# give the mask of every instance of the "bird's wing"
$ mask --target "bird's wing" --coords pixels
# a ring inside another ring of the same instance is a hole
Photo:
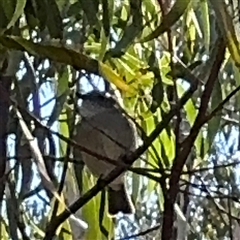
[[[75,141],[81,146],[86,148],[92,152],[98,154],[102,156],[106,156],[105,149],[104,151],[103,143],[98,131],[92,127],[91,127],[87,122],[83,121],[77,125],[76,128],[77,132],[75,136],[74,137],[74,141]],[[106,171],[107,167],[107,163],[90,154],[80,150],[79,148],[74,147],[73,152],[74,152],[74,156],[81,156],[83,161],[94,175],[98,177],[104,175]]]
[[[134,132],[127,119],[117,111],[108,110],[95,116],[91,121],[92,125],[98,129],[101,133],[100,135],[104,143],[103,146],[108,157],[112,159],[118,160],[120,156],[124,155],[127,152],[131,149],[134,144]]]

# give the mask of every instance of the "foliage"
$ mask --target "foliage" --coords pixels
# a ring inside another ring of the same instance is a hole
[[[58,239],[239,239],[239,200],[240,196],[238,168],[238,153],[240,149],[239,122],[240,83],[239,23],[238,1],[210,0],[126,0],[122,1],[104,0],[0,0],[0,95],[0,134],[1,138],[0,157],[0,195],[1,207],[0,230],[1,239],[52,239],[55,233]],[[73,149],[82,147],[72,140],[77,119],[78,95],[96,88],[116,95],[125,112],[134,120],[138,133],[139,147],[125,159],[131,164],[127,173],[128,188],[136,208],[136,213],[132,216],[121,215],[114,219],[108,217],[101,191],[123,170],[120,166],[104,182],[98,181],[84,168],[78,156],[73,156]]]

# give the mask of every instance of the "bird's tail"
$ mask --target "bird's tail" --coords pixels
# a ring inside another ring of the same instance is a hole
[[[110,187],[108,189],[108,208],[109,214],[113,216],[117,214],[119,212],[121,212],[125,214],[129,214],[134,213],[135,210],[132,202],[130,198],[130,197],[126,191],[124,184],[121,184],[120,188],[117,190],[115,190]]]

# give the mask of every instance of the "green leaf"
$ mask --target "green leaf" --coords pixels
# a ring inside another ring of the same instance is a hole
[[[76,175],[74,173],[74,168],[76,164],[68,163],[68,170],[66,174],[64,193],[65,198],[67,203],[69,204],[73,202],[74,200],[78,198],[80,192],[78,186]],[[79,234],[82,234],[83,229],[81,225],[82,220],[82,215],[81,211],[78,211],[74,214],[74,218],[69,219],[64,222],[63,225],[63,230],[65,227],[72,234],[70,237],[68,233],[64,234],[64,231],[62,231],[62,235],[64,235],[64,236],[63,240],[67,240],[73,237],[75,240]],[[69,223],[71,223],[71,229]],[[87,230],[88,226],[86,226]],[[86,223],[85,221],[84,226]],[[66,227],[65,226],[66,223]]]
[[[107,36],[106,37],[105,32],[103,28],[101,31],[100,39],[101,37],[101,49],[99,53],[99,60],[104,62],[105,60],[104,58],[107,51],[107,49],[109,41],[109,36]]]
[[[35,29],[36,25],[37,27],[39,23],[39,20],[38,20],[36,15],[31,1],[27,1],[26,4],[24,11],[24,13],[26,17],[26,19],[29,29]]]
[[[65,108],[63,108],[62,112],[59,117],[59,133],[64,136],[68,138],[69,136],[69,129],[67,121],[68,117],[68,113],[67,115]],[[61,139],[59,139],[60,157],[65,156],[67,147],[67,145],[66,141],[65,141]]]
[[[162,58],[159,61],[159,66],[156,67],[159,69],[160,69],[160,73],[161,79],[163,83],[169,85],[173,85],[172,79],[168,76],[171,69],[170,67],[171,57],[169,53],[170,52],[164,51],[163,54]]]
[[[69,220],[66,220],[62,225],[62,229],[60,230],[62,230],[60,234],[60,238],[62,238],[64,240],[73,240],[74,233],[72,232],[71,227]]]
[[[158,199],[160,210],[160,211],[164,211],[164,195],[162,190],[160,186],[160,185],[159,183],[156,187],[156,190],[158,195]]]
[[[86,56],[73,50],[63,47],[48,45],[41,44],[39,43],[35,43],[32,41],[24,39],[20,37],[8,36],[0,36],[0,43],[4,46],[8,48],[15,49],[15,50],[26,51],[33,55],[37,55],[49,58],[51,60],[71,65],[77,69],[83,69],[92,73],[99,74],[98,71],[98,63],[97,61]]]
[[[47,27],[52,38],[62,39],[63,37],[63,27],[61,15],[57,4],[55,0],[47,0],[47,5],[46,11],[48,12],[47,19]]]
[[[68,84],[70,76],[70,71],[68,67],[64,67],[64,68],[60,70],[59,74],[57,77],[58,81],[57,88],[57,92],[56,101],[51,115],[48,121],[48,126],[52,126],[53,123],[58,119],[60,114],[61,114],[65,103],[69,94],[69,88]]]
[[[46,57],[54,61],[63,63],[68,64],[72,66],[76,69],[83,69],[91,73],[101,75],[107,80],[115,85],[122,90],[130,93],[135,94],[136,90],[125,82],[120,76],[107,65],[100,62],[75,51],[64,47],[60,47],[35,43],[29,40],[24,39],[19,37],[0,36],[0,43],[5,46],[16,50],[25,51],[29,52],[30,54],[42,56]]]
[[[222,32],[223,37],[226,39],[227,45],[233,59],[235,63],[239,68],[240,65],[240,45],[238,39],[237,41],[237,36],[234,27],[233,23],[233,19],[229,14],[227,10],[227,7],[224,0],[220,0],[216,1],[214,0],[210,0],[211,3],[215,11],[217,18],[216,18],[218,22],[219,26],[219,28]]]
[[[3,30],[4,30],[9,22],[9,21],[11,18],[14,11],[14,5],[13,7],[11,0],[10,3],[6,4],[5,0],[0,0],[0,29]]]
[[[135,51],[134,53],[126,52],[122,57],[121,59],[125,61],[128,66],[132,69],[138,69],[146,67],[147,65],[145,62],[138,58],[138,55]]]
[[[147,152],[147,159],[149,164],[157,168],[158,166],[158,162],[159,158],[158,158],[161,153],[160,152],[160,141],[159,137],[153,142],[152,147],[158,150],[157,153],[158,153],[156,157],[156,152],[151,148],[149,148]],[[143,120],[141,126],[147,136],[155,129],[155,123],[154,118],[151,113],[151,116]],[[146,110],[146,107],[143,101],[142,101],[139,103],[140,115],[143,116],[143,114]]]
[[[98,23],[98,17],[97,19],[98,14],[99,2],[99,0],[78,0],[80,3],[83,11],[86,16],[88,21],[91,26],[96,26],[94,25]]]
[[[163,17],[163,19],[159,27],[156,28],[151,34],[147,36],[142,40],[139,42],[147,42],[153,39],[158,37],[172,27],[179,19],[184,13],[186,10],[191,0],[176,0],[176,1],[169,13]]]
[[[189,121],[190,126],[193,126],[193,124],[195,120],[197,115],[197,111],[192,100],[193,99],[189,99],[184,106],[184,110],[185,110],[187,116],[187,120]],[[185,91],[183,87],[181,86],[183,85],[178,84],[177,87],[177,89],[179,97],[183,97],[181,96],[183,95]]]
[[[207,52],[209,52],[210,42],[210,26],[209,11],[208,2],[207,0],[203,0],[199,2],[200,6],[201,16],[199,17],[199,21],[202,27],[201,28],[203,33],[204,41],[204,46],[207,50]]]
[[[171,130],[169,135],[166,130],[163,130],[161,134],[160,133],[161,143],[161,147],[162,149],[161,154],[161,158],[163,159],[165,166],[170,167],[171,167],[173,159],[175,158],[175,139],[173,131],[172,132]]]
[[[215,137],[219,129],[221,120],[221,111],[222,113],[221,109],[217,114],[217,115],[212,118],[208,123],[208,135],[209,149],[210,149],[213,143]],[[220,103],[221,102],[223,97],[222,96],[221,84],[220,84],[219,80],[215,82],[215,87],[214,85],[211,101],[211,110],[215,109]]]
[[[87,222],[92,224],[89,224],[89,227],[85,234],[85,239],[101,239],[103,240],[107,238],[102,234],[102,233],[99,227],[99,213],[101,197],[99,193],[98,195],[92,198],[88,203],[83,206],[82,211],[83,219]],[[96,179],[86,170],[83,175],[83,192],[85,192],[89,190],[95,183],[96,185]],[[112,219],[107,216],[107,208],[105,207],[104,217],[102,222],[104,227],[108,231],[109,235],[108,239],[111,239],[114,235],[114,231]]]
[[[126,92],[128,92],[132,94],[135,94],[136,90],[131,86],[126,83],[120,76],[107,65],[102,63],[99,63],[99,69],[101,73],[102,76],[111,83],[112,83],[117,86],[121,89]]]
[[[0,228],[0,234],[1,232],[0,238],[3,240],[8,240],[10,237],[7,231],[7,228],[5,227],[7,227],[3,221],[1,221]]]
[[[103,18],[102,21],[103,27],[101,31],[101,48],[99,56],[99,60],[104,61],[105,61],[105,54],[106,54],[109,42],[110,32],[110,24],[112,20],[113,8],[114,7],[113,0],[102,0],[102,6],[103,10],[102,17]]]
[[[10,22],[8,23],[7,28],[8,29],[15,25],[15,24],[24,11],[24,9],[26,4],[26,0],[18,0],[16,3],[16,4],[13,15]]]
[[[5,14],[5,15],[9,21],[12,19],[17,3],[18,4],[17,2],[19,1],[15,0],[0,0],[1,4],[2,8],[3,6],[3,11]]]
[[[156,84],[153,87],[152,92],[151,96],[152,94],[153,101],[151,106],[151,110],[154,114],[156,110],[159,107],[163,100],[164,92],[163,88],[163,84],[160,78],[159,78]]]
[[[130,24],[124,29],[122,38],[120,40],[113,49],[109,52],[110,56],[119,57],[124,54],[126,50],[133,42],[137,35],[141,32],[142,28],[142,18],[141,5],[141,1],[139,0],[131,0],[130,3],[130,14],[131,24]]]
[[[156,168],[161,168],[161,164],[162,166],[163,167],[170,167],[175,156],[175,147],[173,135],[174,137],[174,135],[172,131],[170,131],[170,136],[167,132],[165,128],[155,140],[152,144],[152,147],[149,148],[147,152],[147,160],[151,167],[156,166]],[[160,109],[157,109],[156,113],[145,119],[142,123],[142,127],[146,134],[147,135],[149,135],[155,128],[158,123],[161,122],[162,118],[161,117],[161,113]],[[142,111],[146,111],[143,109],[146,108],[146,107],[142,101],[140,104]]]
[[[40,31],[42,31],[46,28],[48,16],[48,13],[46,9],[48,8],[47,3],[46,5],[46,0],[33,0],[31,1],[32,3],[32,7],[33,5],[34,12],[36,16],[39,21],[39,24],[38,24]]]
[[[68,84],[70,80],[71,76],[71,72],[69,67],[67,66],[68,67],[64,67],[59,71],[59,75],[57,77],[58,80],[57,85],[58,86],[57,89],[57,96],[61,96],[64,93],[69,90],[69,84]]]

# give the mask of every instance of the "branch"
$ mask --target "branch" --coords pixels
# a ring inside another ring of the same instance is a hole
[[[235,166],[240,164],[240,161],[236,160],[238,161],[234,161],[230,163],[218,165],[212,166],[214,167],[209,167],[197,168],[192,170],[186,171],[182,171],[182,175],[191,175],[195,173],[202,173],[200,172],[215,170],[221,168],[226,168]]]
[[[78,210],[90,200],[95,196],[105,187],[127,169],[122,166],[117,166],[105,179],[97,182],[97,184],[93,187],[81,197],[74,202],[74,203],[69,206],[69,210],[67,209],[50,222],[46,230],[46,234],[44,240],[51,240],[54,236],[55,232],[60,224],[64,222],[70,215]],[[126,163],[130,165],[144,153],[161,132],[169,123],[180,107],[181,108],[188,101],[197,88],[197,83],[192,85],[191,85],[190,89],[186,92],[176,105],[169,111],[169,113],[163,116],[163,120],[156,127],[151,134],[147,137],[142,145],[128,156],[124,156],[122,160]]]
[[[240,86],[236,87],[222,102],[205,118],[205,122],[207,122],[219,112],[223,107],[230,99],[231,98],[239,91],[240,91]]]
[[[7,127],[9,112],[9,107],[10,103],[9,99],[10,93],[10,89],[12,81],[12,77],[4,76],[0,76],[0,96],[1,94],[0,101],[0,179],[4,177],[6,167],[7,155],[6,157],[7,149]],[[5,183],[4,183],[0,185],[0,202],[1,204],[3,198],[5,187]]]
[[[223,39],[219,38],[216,45],[217,54],[215,56],[215,60],[212,66],[211,72],[206,84],[205,89],[202,95],[201,99],[201,103],[198,114],[189,135],[184,143],[180,152],[175,158],[172,168],[170,182],[170,187],[164,203],[164,211],[162,233],[162,240],[168,240],[172,238],[174,218],[174,204],[176,200],[177,195],[179,191],[179,182],[182,171],[195,140],[198,134],[200,129],[204,123],[204,120],[208,105],[211,94],[221,66],[224,59],[226,45]]]

